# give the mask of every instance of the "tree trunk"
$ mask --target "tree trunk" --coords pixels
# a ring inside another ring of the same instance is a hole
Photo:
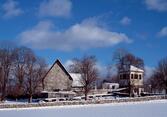
[[[87,98],[88,92],[88,87],[89,86],[85,85],[84,90],[85,96],[85,100],[87,100],[88,96]]]
[[[5,87],[4,85],[2,90],[4,90],[2,92],[1,101],[4,101],[6,96],[6,85]]]
[[[28,101],[28,103],[32,103],[32,94],[30,94]]]
[[[166,96],[167,94],[167,80],[166,82],[165,93]]]
[[[87,100],[87,93],[85,91],[85,100]]]
[[[5,100],[6,92],[6,81],[4,72],[4,68],[2,66],[2,79],[3,77],[2,90],[1,101],[4,101]]]
[[[132,90],[131,92],[132,88],[130,81],[129,82],[128,86],[129,85],[128,87],[129,91],[129,97],[132,97]]]
[[[44,79],[42,79],[42,89],[45,90],[45,86]]]

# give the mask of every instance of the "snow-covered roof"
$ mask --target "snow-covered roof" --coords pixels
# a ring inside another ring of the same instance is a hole
[[[52,91],[43,91],[40,93],[46,93],[50,94],[48,93],[55,94],[77,94],[75,92],[71,91],[60,91],[56,92]]]
[[[130,67],[124,66],[120,71],[120,72],[129,71],[142,72],[144,72],[144,70],[140,68],[136,67],[132,65],[128,66]]]
[[[82,75],[78,73],[69,73],[73,80],[72,85],[72,87],[83,87],[83,84],[81,83],[82,79]]]
[[[130,67],[130,71],[134,71],[143,72],[145,71],[132,65]]]
[[[119,83],[113,83],[105,82],[102,84],[114,85],[119,85]]]

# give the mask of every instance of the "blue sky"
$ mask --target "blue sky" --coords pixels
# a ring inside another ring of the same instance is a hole
[[[40,56],[44,57],[47,60],[48,64],[52,64],[58,57],[64,64],[68,64],[73,57],[81,57],[84,55],[94,55],[97,57],[99,66],[103,69],[106,65],[111,63],[112,59],[112,55],[115,50],[119,48],[124,48],[139,57],[143,58],[147,69],[151,69],[156,66],[157,62],[163,57],[167,56],[167,17],[167,0],[0,0],[0,40],[8,40],[15,41],[18,45],[22,45],[30,47]]]

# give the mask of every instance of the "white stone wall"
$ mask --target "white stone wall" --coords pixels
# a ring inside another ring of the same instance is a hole
[[[68,75],[64,72],[60,66],[56,63],[49,72],[46,76],[45,79],[45,90],[48,91],[53,91],[57,89],[64,90],[69,90],[71,89],[72,81],[73,80],[70,80]]]

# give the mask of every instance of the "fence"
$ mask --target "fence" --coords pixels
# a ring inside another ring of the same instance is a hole
[[[153,96],[145,97],[129,98],[116,99],[100,100],[93,100],[83,101],[85,100],[79,101],[62,101],[56,102],[40,103],[32,103],[16,104],[10,104],[0,103],[0,109],[5,108],[22,108],[37,107],[55,106],[59,106],[72,105],[80,105],[95,104],[99,104],[114,103],[129,102],[138,102],[143,101],[158,100],[167,99],[167,96],[163,95],[164,96]]]

